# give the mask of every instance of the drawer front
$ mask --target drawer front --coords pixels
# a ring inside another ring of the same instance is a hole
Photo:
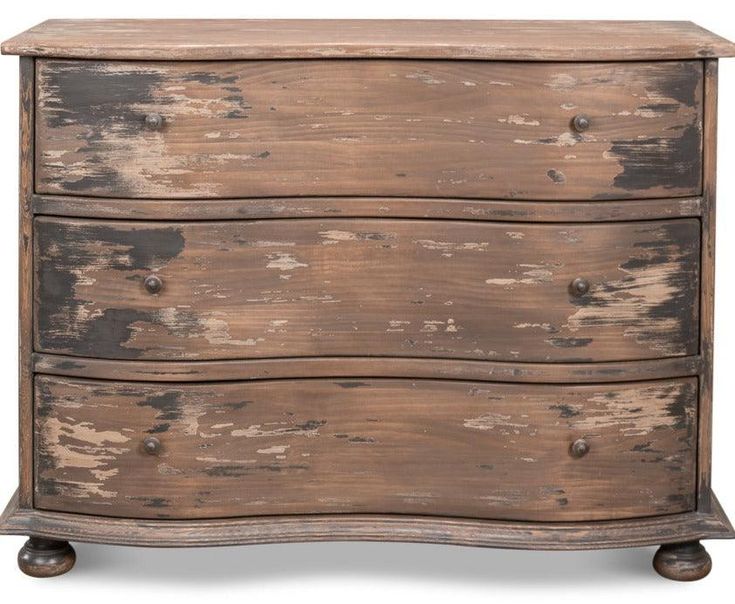
[[[120,197],[191,198],[319,195],[360,195],[542,199],[565,199],[687,196],[701,191],[702,62],[616,63],[515,63],[463,61],[350,60],[210,62],[113,62],[41,60],[37,61],[36,192]]]
[[[326,513],[406,513],[528,520],[595,520],[675,513],[693,509],[695,491],[696,379],[585,386],[516,385],[423,380],[365,379],[334,381],[321,379],[187,385],[101,382],[41,376],[36,379],[36,507],[60,511],[140,518],[183,518]]]
[[[36,350],[110,359],[209,359],[365,355],[523,361],[607,361],[694,355],[698,348],[699,222],[693,219],[606,224],[548,225],[442,221],[346,219],[158,223],[42,218],[36,219]],[[571,291],[576,278],[589,285],[589,291]],[[151,294],[145,285],[158,278],[161,291]]]

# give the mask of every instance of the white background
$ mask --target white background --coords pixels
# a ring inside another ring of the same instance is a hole
[[[679,584],[659,578],[650,567],[654,548],[593,552],[521,552],[427,545],[358,543],[275,545],[217,549],[153,550],[75,544],[78,556],[77,568],[63,577],[44,580],[27,578],[17,569],[15,558],[24,538],[0,536],[0,602],[44,597],[58,604],[101,600],[106,604],[138,600],[151,604],[171,598],[181,603],[232,597],[252,602],[366,602],[419,601],[423,602],[470,601],[536,602],[540,598],[609,602],[651,600],[655,602],[731,601],[735,577],[735,541],[711,541],[706,543],[715,563],[710,577],[694,584]],[[521,0],[493,3],[486,0],[341,2],[325,0],[250,2],[126,0],[122,2],[80,1],[4,1],[0,35],[3,40],[48,18],[154,17],[327,18],[629,19],[691,20],[735,41],[735,13],[725,0],[702,0],[682,2]],[[717,236],[717,290],[714,440],[714,487],[723,505],[735,518],[735,363],[735,238],[727,236],[735,231],[735,58],[720,63],[719,166]],[[17,486],[17,136],[17,57],[0,58],[0,256],[3,290],[0,294],[0,385],[0,508]]]

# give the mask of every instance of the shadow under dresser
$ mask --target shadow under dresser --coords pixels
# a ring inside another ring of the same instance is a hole
[[[0,532],[31,537],[19,554],[20,568],[34,577],[68,572],[76,557],[68,541],[154,546],[204,546],[316,540],[388,540],[536,549],[584,549],[660,545],[653,566],[667,578],[692,581],[708,574],[712,562],[699,540],[733,537],[733,530],[710,488],[717,59],[735,54],[733,44],[689,22],[293,21],[51,20],[2,44],[3,53],[20,55],[20,487],[0,520]]]

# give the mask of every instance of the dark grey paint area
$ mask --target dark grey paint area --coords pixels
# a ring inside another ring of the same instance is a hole
[[[99,264],[102,253],[112,247],[125,251],[106,255],[105,270],[130,272],[132,279],[142,281],[146,273],[168,263],[183,251],[185,242],[181,232],[174,228],[154,229],[130,229],[123,231],[102,223],[89,222],[80,227],[69,222],[40,219],[35,222],[35,245],[38,262],[37,267],[36,298],[44,301],[36,316],[37,340],[42,348],[53,348],[75,352],[83,356],[115,355],[119,358],[135,359],[141,352],[123,345],[130,339],[135,322],[151,323],[156,321],[155,312],[128,308],[108,308],[92,320],[79,323],[81,332],[72,328],[76,317],[94,302],[79,297],[76,288],[83,271]]]
[[[618,158],[624,170],[614,178],[614,187],[634,191],[644,190],[662,186],[667,189],[674,189],[680,187],[693,186],[701,182],[702,156],[702,140],[701,127],[698,123],[685,127],[679,136],[672,138],[658,137],[642,139],[629,139],[613,140],[610,153]]]

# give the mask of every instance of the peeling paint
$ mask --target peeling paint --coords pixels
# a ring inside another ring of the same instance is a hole
[[[267,448],[257,450],[257,453],[262,454],[272,455],[277,454],[282,454],[286,452],[290,447],[290,445],[274,445]]]
[[[536,119],[529,118],[528,114],[514,114],[507,116],[507,118],[498,118],[498,122],[502,123],[506,123],[515,125],[532,126],[540,126],[540,121]]]
[[[269,263],[267,263],[266,268],[288,271],[298,268],[308,267],[310,265],[298,261],[292,254],[278,252],[273,254],[268,254]]]
[[[339,383],[329,379],[286,379],[182,384],[168,390],[156,383],[100,381],[41,376],[36,379],[36,406],[47,410],[37,421],[36,502],[42,509],[132,518],[212,518],[314,513],[423,513],[482,518],[551,521],[601,520],[687,511],[693,504],[698,390],[696,378],[600,385],[473,383],[451,380],[379,378]],[[139,446],[146,428],[164,416],[171,425],[158,456],[146,455]],[[589,440],[595,464],[570,458],[568,445],[580,436]],[[600,485],[599,466],[605,466],[605,479],[617,485],[614,499]],[[196,417],[200,430],[191,430],[190,417]],[[441,459],[437,458],[436,439],[442,440]],[[99,458],[91,468],[88,454]]]

